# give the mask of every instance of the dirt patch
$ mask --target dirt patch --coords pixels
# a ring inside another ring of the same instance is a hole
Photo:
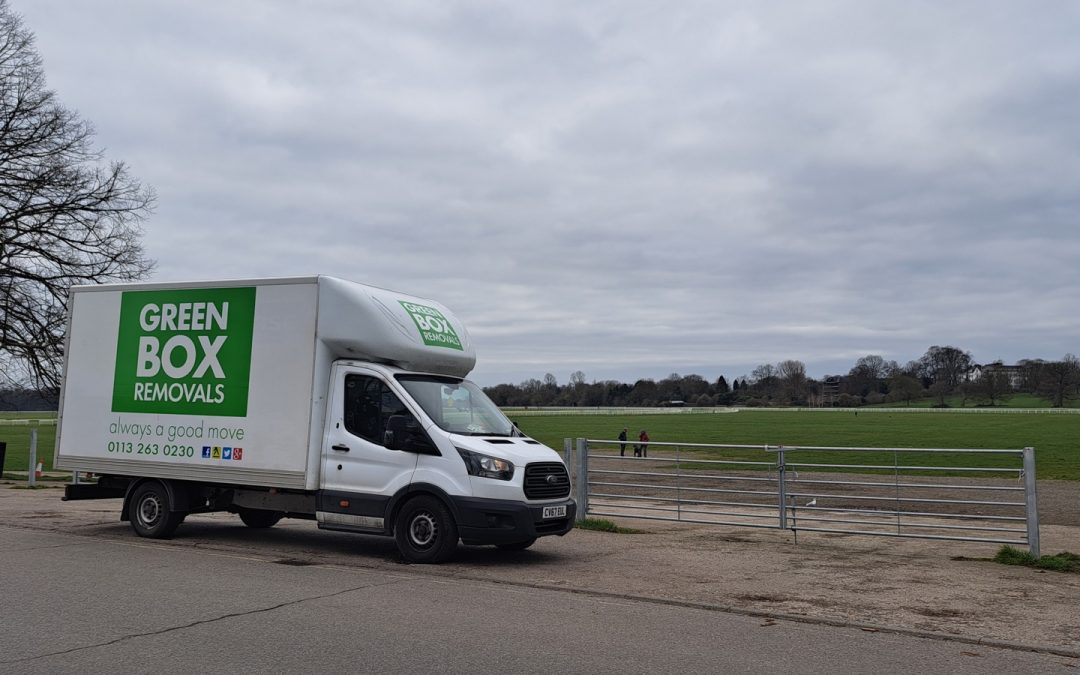
[[[741,601],[758,603],[779,602],[787,601],[785,600],[787,599],[777,595],[757,594],[742,594],[733,596]]]
[[[920,615],[935,618],[963,618],[972,616],[969,612],[943,608],[904,608]]]

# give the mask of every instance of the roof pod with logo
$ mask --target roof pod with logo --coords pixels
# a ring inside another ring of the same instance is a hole
[[[448,308],[436,301],[328,276],[319,276],[317,337],[336,357],[391,364],[406,370],[464,377],[475,367],[476,356],[470,337],[464,325]]]

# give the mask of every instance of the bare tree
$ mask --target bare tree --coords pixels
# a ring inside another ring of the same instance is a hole
[[[758,366],[751,372],[750,383],[758,383],[776,377],[775,367],[771,364],[766,363]]]
[[[771,364],[761,364],[752,371],[749,382],[755,394],[763,397],[767,399],[772,399],[778,394],[779,384],[779,380],[777,376],[775,367]]]
[[[92,147],[93,126],[62,105],[46,86],[41,57],[34,50],[34,36],[8,6],[7,0],[0,0],[0,371],[7,380],[47,387],[57,386],[62,358],[66,298],[72,284],[135,280],[146,276],[154,264],[143,255],[140,222],[153,210],[154,192],[129,176],[123,163],[104,164],[102,152]]]
[[[708,394],[709,384],[702,376],[695,374],[690,374],[682,377],[681,390],[685,401],[697,401],[701,396]]]
[[[1044,366],[1046,362],[1042,359],[1023,359],[1017,362],[1021,370],[1021,382],[1020,386],[1021,390],[1030,393],[1038,393],[1042,388],[1042,384],[1041,380]]]
[[[966,389],[968,393],[987,403],[992,406],[1011,397],[1013,393],[1012,383],[1008,374],[1002,370],[1002,364],[1000,361],[983,366],[980,377],[961,389]]]
[[[846,379],[846,388],[850,394],[864,397],[872,393],[884,391],[885,380],[901,370],[895,361],[888,361],[879,355],[868,355],[858,359],[855,365],[849,372]]]
[[[656,404],[659,393],[656,383],[651,379],[646,378],[637,380],[634,385],[629,398],[630,404],[635,405],[649,406]]]
[[[853,370],[858,370],[866,373],[867,377],[873,380],[880,380],[889,376],[897,367],[896,361],[887,361],[880,356],[871,354],[858,359]]]
[[[1073,354],[1066,354],[1062,360],[1043,364],[1040,393],[1051,400],[1053,407],[1063,407],[1065,403],[1074,398],[1080,393],[1080,361]]]
[[[928,389],[928,392],[933,399],[937,401],[934,407],[948,407],[946,400],[952,391],[944,380],[935,381]]]
[[[520,389],[531,397],[535,398],[539,393],[541,391],[542,385],[541,381],[535,378],[530,378],[520,383]]]
[[[935,384],[942,384],[939,390],[944,389],[944,394],[949,394],[956,390],[965,379],[973,364],[971,354],[951,346],[935,346],[930,347],[918,362],[921,370],[921,375],[928,378]]]
[[[901,401],[905,402],[910,406],[912,400],[919,398],[923,395],[923,389],[919,380],[912,376],[901,373],[896,373],[889,381],[889,392],[888,399],[891,401]]]
[[[662,401],[669,402],[675,400],[683,400],[683,394],[681,390],[681,383],[682,379],[679,374],[674,372],[657,383],[659,397]]]
[[[784,360],[777,364],[775,371],[777,378],[782,382],[784,402],[788,404],[802,405],[806,402],[808,387],[805,365],[799,360]]]

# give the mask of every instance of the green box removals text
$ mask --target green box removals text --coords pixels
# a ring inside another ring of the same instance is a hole
[[[464,351],[459,338],[450,323],[440,311],[432,307],[411,302],[399,301],[403,307],[413,320],[425,345],[443,347]]]
[[[243,417],[247,412],[256,288],[244,287],[124,292],[122,296],[112,403],[112,412],[124,412]]]

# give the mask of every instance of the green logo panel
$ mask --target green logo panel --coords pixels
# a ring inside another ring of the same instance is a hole
[[[256,288],[234,288],[123,292],[111,411],[121,412],[244,417],[247,411]]]
[[[416,325],[425,345],[449,348],[464,351],[463,346],[459,338],[448,320],[436,308],[405,301],[399,301]]]

